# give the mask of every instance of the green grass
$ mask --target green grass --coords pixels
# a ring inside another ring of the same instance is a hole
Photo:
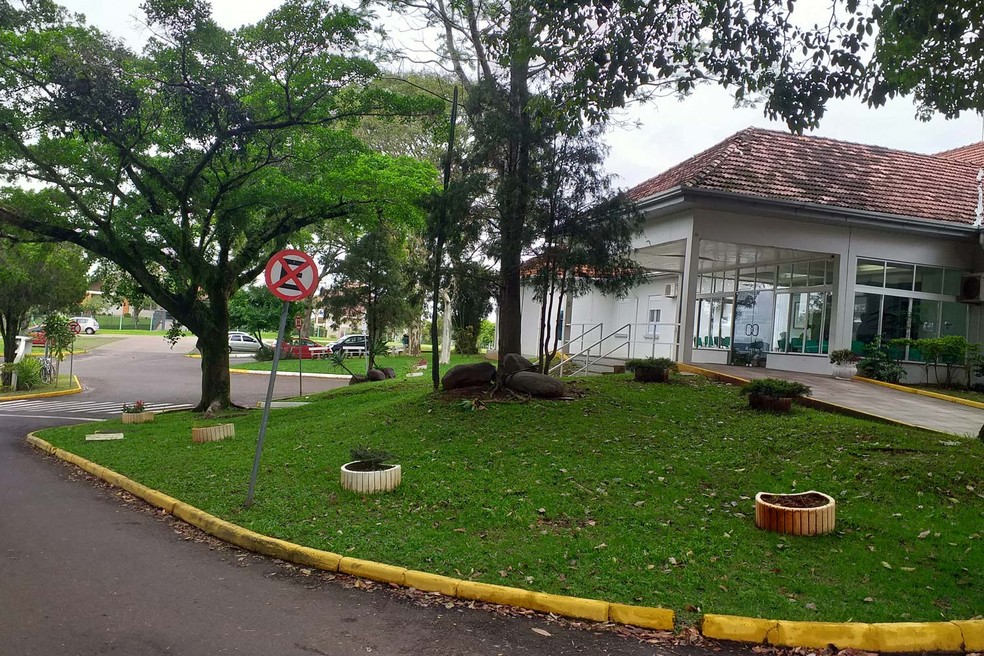
[[[301,361],[296,359],[280,360],[278,367],[278,371],[289,372],[297,372],[300,365],[305,374],[319,373],[348,375],[344,369],[334,366],[328,358],[322,359],[305,359]],[[376,364],[378,368],[389,367],[393,368],[398,378],[402,378],[413,369],[414,364],[421,360],[427,360],[428,369],[423,370],[425,379],[430,380],[430,373],[431,357],[429,353],[419,357],[409,356],[386,356],[376,358]],[[230,362],[230,368],[264,371],[270,371],[272,367],[272,361],[258,362],[251,359],[241,361],[237,358]],[[365,373],[366,359],[362,357],[350,357],[345,359],[345,366],[354,373],[360,375]],[[484,361],[484,355],[464,356],[452,353],[450,366],[463,363]]]
[[[30,390],[4,391],[0,391],[0,400],[11,397],[18,397],[31,394],[37,394],[55,391],[60,391],[68,389],[72,387],[72,382],[67,372],[67,366],[62,366],[62,372],[58,378],[57,384],[41,385]]]
[[[979,442],[797,408],[787,417],[750,411],[735,387],[677,375],[670,384],[642,385],[622,375],[577,380],[584,396],[574,401],[487,402],[485,409],[466,411],[460,402],[431,395],[428,378],[355,386],[320,395],[308,407],[273,411],[266,440],[255,506],[242,510],[260,417],[258,410],[236,415],[237,438],[198,446],[190,443],[190,427],[209,423],[187,413],[160,415],[153,424],[126,427],[124,442],[83,442],[92,425],[45,430],[41,435],[49,441],[250,529],[334,552],[447,575],[543,591],[676,609],[685,623],[696,620],[697,611],[827,621],[925,621],[971,618],[984,610],[981,539],[984,522],[984,446]],[[785,492],[823,490],[838,499],[837,531],[821,538],[785,537],[755,529],[753,499],[757,491]],[[393,493],[365,498],[340,489],[338,467],[347,461],[349,447],[367,443],[394,451],[404,468],[404,484]],[[100,430],[120,430],[109,421]]]

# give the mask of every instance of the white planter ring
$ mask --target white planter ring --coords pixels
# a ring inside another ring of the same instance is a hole
[[[357,493],[368,494],[391,491],[401,483],[401,465],[382,465],[388,469],[373,471],[358,471],[349,467],[359,461],[353,461],[341,466],[341,484],[343,488]]]
[[[192,428],[192,440],[196,443],[212,442],[234,437],[235,431],[235,425],[230,423],[213,426]]]
[[[803,493],[786,494],[759,492],[755,498],[755,522],[757,527],[761,529],[785,534],[809,536],[826,534],[834,530],[836,501],[826,494],[811,490]],[[764,500],[764,496],[789,497],[804,497],[808,495],[817,495],[823,498],[824,504],[813,507],[789,507]]]

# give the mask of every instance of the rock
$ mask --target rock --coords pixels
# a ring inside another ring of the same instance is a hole
[[[442,385],[447,390],[477,387],[484,387],[490,384],[495,377],[496,369],[491,363],[484,362],[480,363],[457,365],[447,372],[442,379]]]
[[[536,397],[547,398],[557,398],[567,395],[567,389],[564,383],[554,377],[534,372],[522,371],[514,374],[507,379],[506,386],[513,390],[529,394]]]
[[[533,370],[536,366],[530,361],[519,354],[509,353],[503,356],[500,368],[500,377],[504,380],[515,373],[529,371]]]
[[[353,375],[349,380],[349,385],[354,385],[364,383],[369,380],[364,376],[357,375]]]
[[[368,381],[375,382],[386,380],[388,377],[384,372],[378,369],[369,369],[367,372],[366,377]]]
[[[387,379],[396,378],[396,373],[394,369],[389,367],[385,367],[380,369],[385,375]]]

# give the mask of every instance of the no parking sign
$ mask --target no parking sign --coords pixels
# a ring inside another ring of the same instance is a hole
[[[279,298],[288,302],[301,300],[310,296],[318,285],[319,277],[316,263],[311,256],[301,251],[293,249],[285,249],[274,255],[269,261],[265,270],[265,282],[270,291]]]

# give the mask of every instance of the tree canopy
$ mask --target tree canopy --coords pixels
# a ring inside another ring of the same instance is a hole
[[[348,131],[355,120],[368,115],[393,116],[433,110],[436,104],[406,97],[369,84],[379,73],[364,47],[371,29],[365,14],[320,0],[288,0],[259,22],[234,30],[221,29],[212,19],[206,0],[148,0],[142,5],[153,36],[142,54],[133,53],[48,0],[33,0],[21,11],[0,0],[0,172],[19,184],[0,190],[0,223],[34,233],[36,239],[72,242],[118,265],[152,298],[197,336],[203,370],[200,408],[230,404],[227,346],[228,299],[236,289],[254,280],[272,254],[285,246],[300,229],[319,222],[359,220],[359,206],[375,202],[378,194],[398,196],[401,182]]]

